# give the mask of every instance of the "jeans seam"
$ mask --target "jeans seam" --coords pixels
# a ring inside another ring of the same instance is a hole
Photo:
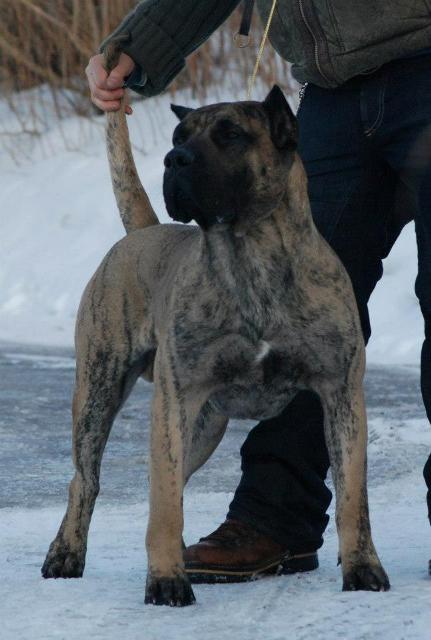
[[[371,126],[364,130],[364,135],[369,137],[375,133],[382,123],[384,114],[384,102],[386,90],[386,86],[387,82],[385,77],[383,86],[380,93],[379,100],[379,109],[378,113],[374,122]]]
[[[338,225],[342,217],[343,213],[352,194],[355,190],[356,186],[354,184],[346,195],[342,206],[340,207],[339,212],[334,223],[332,227],[331,233],[325,238],[329,245],[332,247],[331,242],[333,238]]]

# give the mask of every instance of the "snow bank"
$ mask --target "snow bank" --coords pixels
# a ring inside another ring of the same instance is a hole
[[[93,123],[73,117],[59,125],[48,118],[43,131],[36,143],[29,139],[22,165],[15,166],[10,156],[2,150],[0,157],[1,228],[0,243],[0,340],[68,346],[73,344],[74,320],[82,289],[106,252],[124,233],[112,194],[103,138],[103,118],[96,118]],[[385,265],[385,275],[371,301],[373,335],[368,351],[368,359],[372,362],[409,364],[418,362],[423,329],[421,316],[413,288],[416,266],[416,251],[413,226],[409,224]],[[163,157],[170,147],[170,137],[176,120],[169,110],[169,97],[136,104],[134,117],[129,118],[133,139],[141,149],[135,151],[137,163],[143,182],[162,221],[169,222],[162,198]],[[16,126],[4,103],[0,108],[0,122],[2,130],[12,130]],[[193,101],[186,97],[183,102],[192,105]]]

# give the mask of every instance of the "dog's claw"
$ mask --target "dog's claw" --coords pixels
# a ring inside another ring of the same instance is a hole
[[[148,575],[147,582],[145,600],[145,604],[164,605],[175,607],[187,606],[195,603],[195,597],[189,580],[186,576],[164,577],[155,578]]]
[[[343,591],[369,590],[370,591],[388,591],[390,588],[390,582],[384,570],[380,565],[368,564],[359,564],[352,567],[343,578]]]

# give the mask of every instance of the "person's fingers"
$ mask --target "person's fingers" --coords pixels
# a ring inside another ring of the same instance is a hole
[[[92,102],[103,111],[114,111],[119,109],[120,105],[120,99],[124,94],[123,84],[125,78],[132,72],[135,65],[134,61],[127,54],[121,54],[118,65],[114,68],[108,76],[103,65],[105,57],[101,54],[97,54],[90,59],[86,69],[86,73],[91,93]],[[132,110],[129,105],[125,105],[125,110],[128,115],[132,114]]]
[[[118,89],[110,91],[104,90],[97,87],[91,92],[93,97],[103,101],[108,101],[117,100],[121,98],[124,94],[124,89]]]
[[[92,89],[96,88],[106,90],[114,90],[122,87],[124,83],[124,79],[133,71],[135,64],[131,58],[125,54],[121,54],[119,64],[110,72],[109,77],[103,65],[104,59],[102,53],[91,57],[86,69],[86,73],[90,87]]]
[[[121,104],[119,100],[108,101],[102,100],[98,100],[97,98],[93,98],[92,101],[99,109],[106,112],[115,111],[119,110]]]
[[[108,89],[114,89],[123,86],[125,78],[130,75],[134,68],[135,64],[133,60],[127,54],[121,53],[118,64],[111,72],[108,77],[106,83]]]
[[[97,87],[102,89],[106,89],[108,88],[106,83],[108,75],[103,65],[103,54],[98,54],[90,58],[89,62],[86,69],[86,73],[90,87],[90,88]]]
[[[105,112],[117,111],[120,107],[121,102],[119,100],[107,101],[103,100],[93,99],[93,103],[100,109]],[[133,114],[133,110],[130,105],[126,104],[124,107],[125,112],[128,116]]]

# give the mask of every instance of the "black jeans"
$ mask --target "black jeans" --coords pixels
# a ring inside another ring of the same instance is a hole
[[[350,275],[357,300],[365,342],[369,339],[371,331],[367,305],[370,296],[383,271],[382,259],[387,256],[404,225],[414,218],[418,245],[418,275],[415,287],[425,322],[425,340],[422,351],[421,366],[422,395],[428,418],[431,422],[431,54],[390,63],[371,74],[356,77],[340,87],[330,90],[308,85],[298,113],[300,136],[299,150],[309,179],[309,192],[313,217],[317,227],[339,256]],[[325,484],[329,463],[323,432],[323,416],[319,398],[310,392],[300,392],[280,416],[260,423],[251,431],[241,450],[243,474],[227,516],[247,522],[295,552],[318,548],[323,542],[322,535],[328,521],[326,512],[332,496]],[[431,456],[424,471],[428,489],[428,507],[431,512]]]

